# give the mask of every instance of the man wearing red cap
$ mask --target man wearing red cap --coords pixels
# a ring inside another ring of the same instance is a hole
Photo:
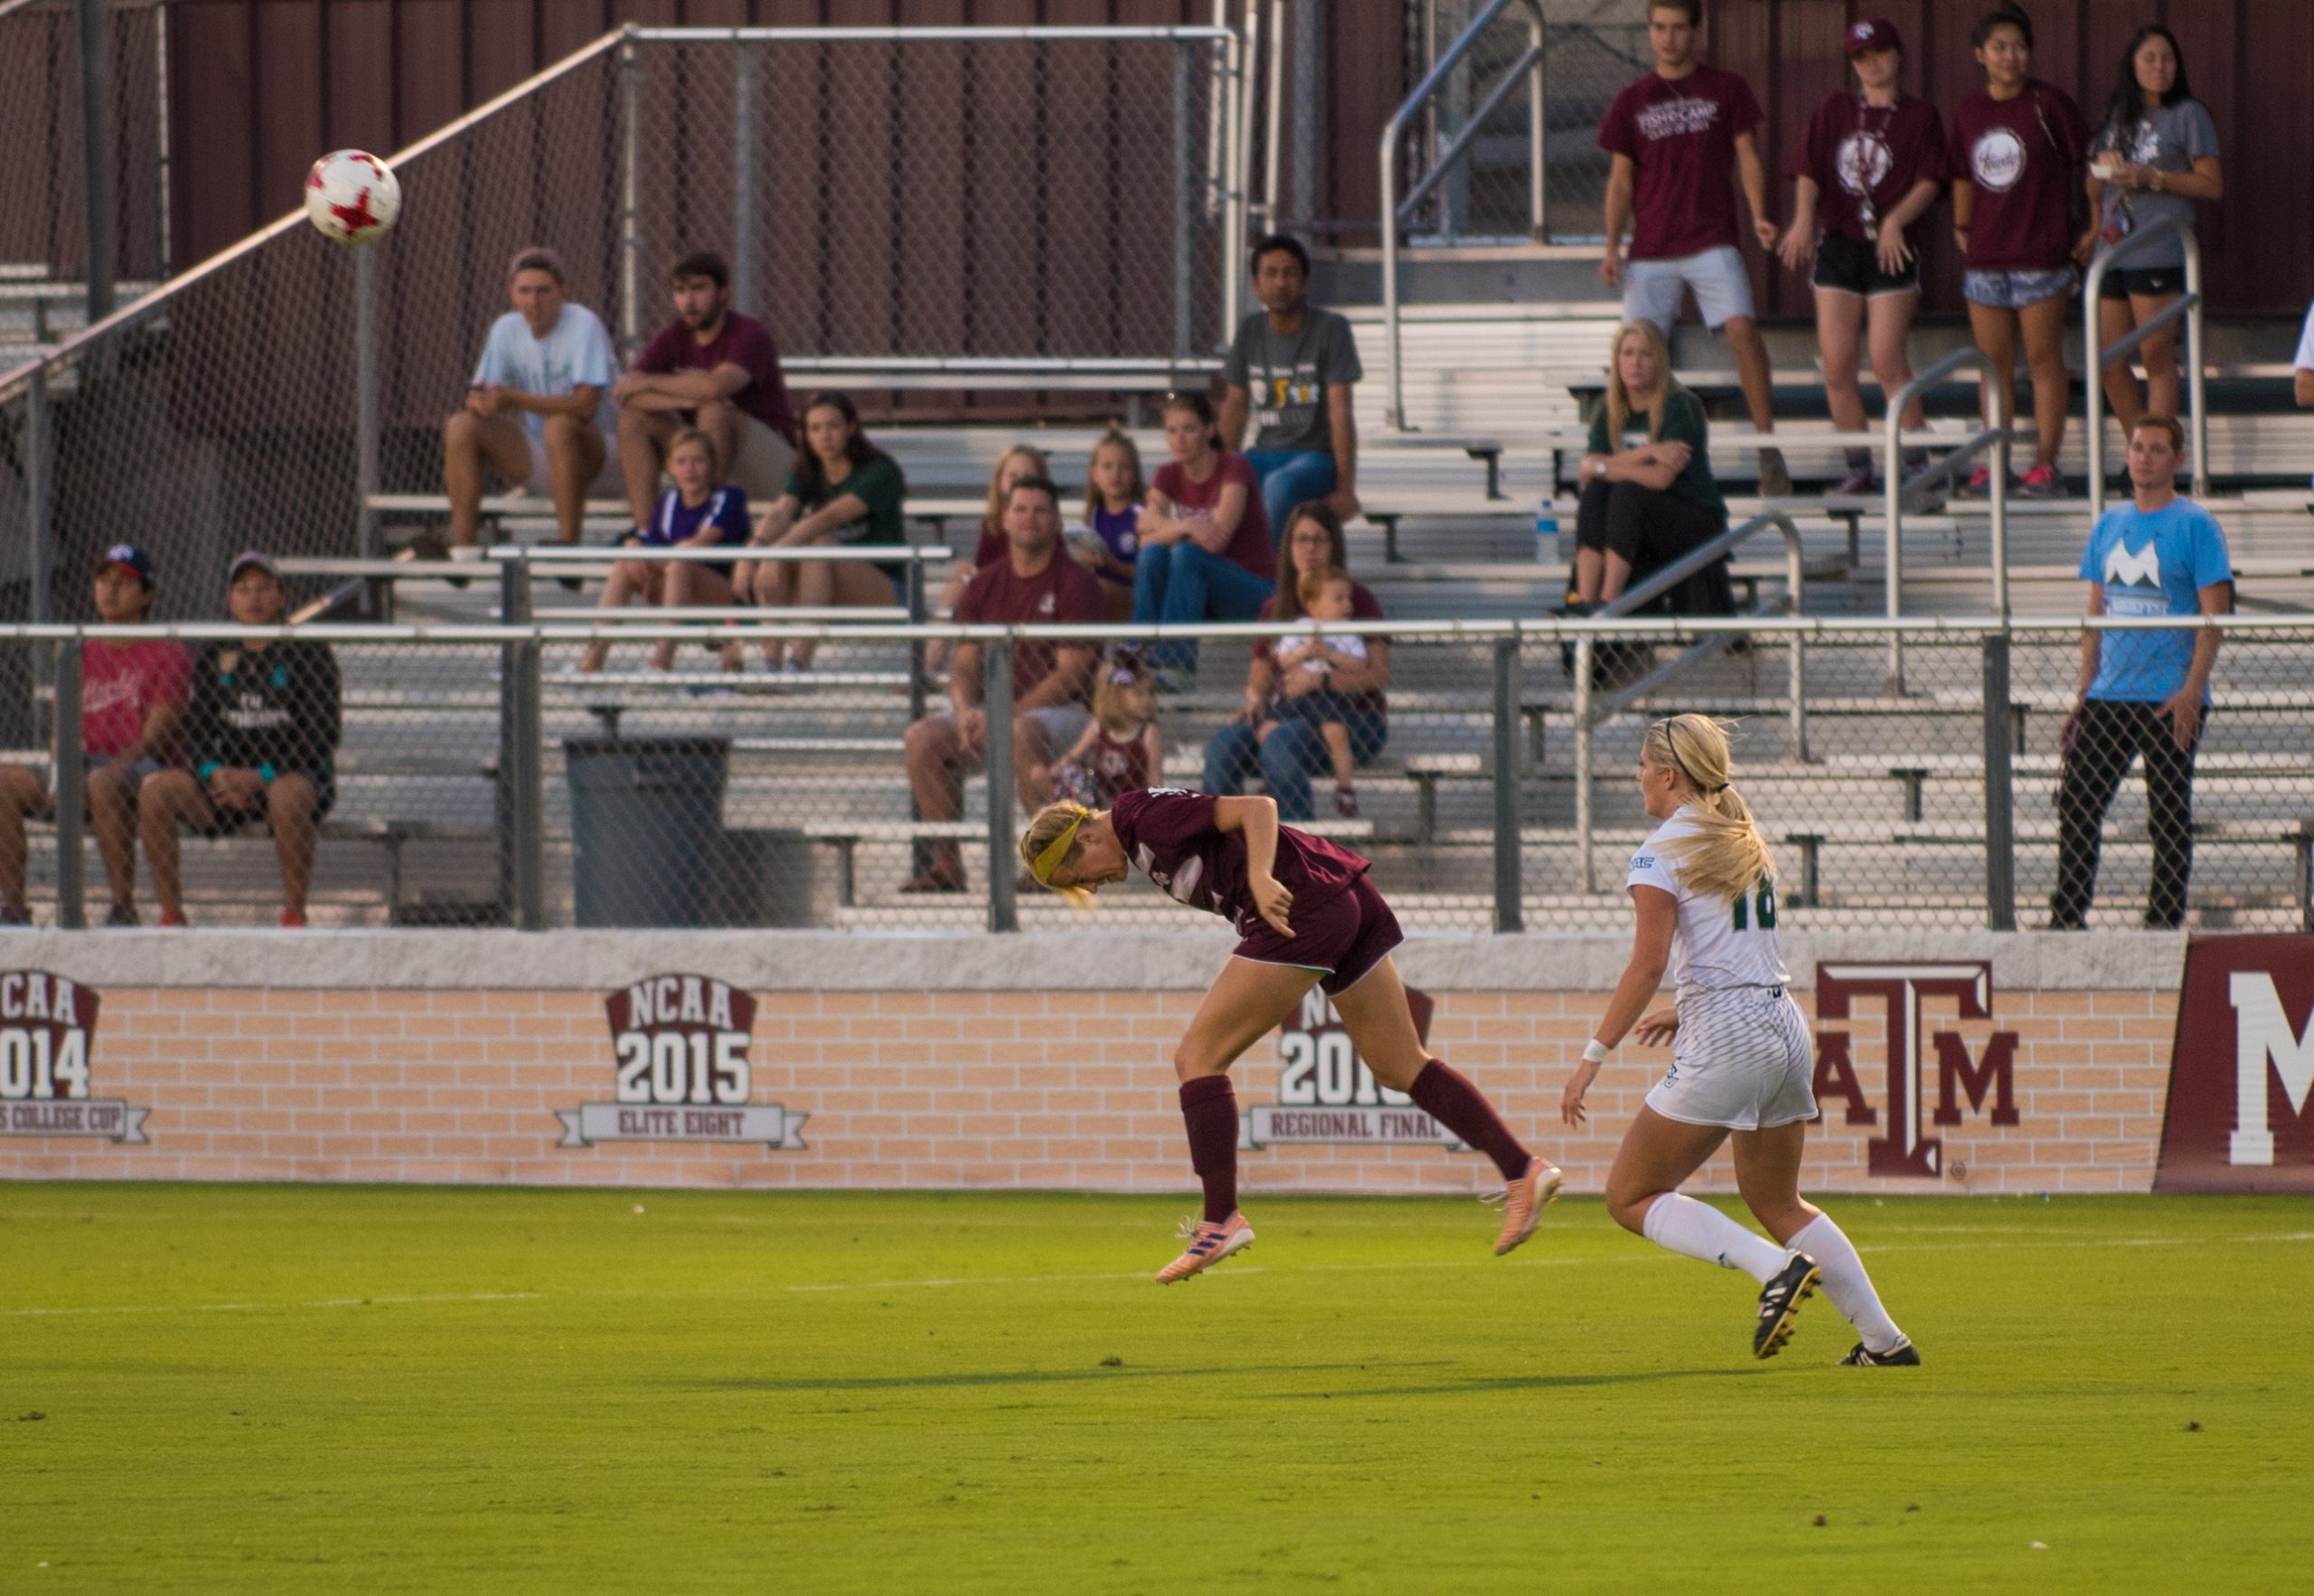
[[[178,758],[178,724],[187,698],[191,662],[183,647],[165,638],[87,639],[81,644],[81,733],[86,808],[112,890],[107,925],[132,926],[139,923],[135,904],[134,817],[136,794],[142,781]],[[37,770],[18,766],[0,769],[0,925],[28,925],[33,922],[25,898],[26,819],[49,810],[52,793]],[[122,542],[108,549],[94,568],[92,587],[98,620],[107,625],[142,625],[149,619],[155,585],[151,559],[137,547]]]

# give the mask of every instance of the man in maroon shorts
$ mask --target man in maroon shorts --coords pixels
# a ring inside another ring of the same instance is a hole
[[[1237,1108],[1228,1071],[1241,1054],[1294,1012],[1313,983],[1331,995],[1357,1051],[1381,1083],[1400,1092],[1497,1165],[1506,1182],[1505,1214],[1493,1250],[1505,1254],[1527,1240],[1562,1182],[1558,1169],[1525,1150],[1472,1083],[1426,1051],[1390,953],[1403,935],[1387,903],[1367,878],[1368,861],[1329,841],[1279,824],[1275,803],[1266,797],[1224,797],[1162,788],[1125,793],[1107,812],[1060,803],[1039,811],[1021,840],[1022,858],[1039,884],[1066,892],[1092,892],[1138,868],[1174,900],[1233,921],[1241,938],[1176,1050],[1175,1066],[1193,1168],[1203,1188],[1203,1212],[1182,1253],[1155,1275],[1161,1284],[1189,1277],[1251,1245],[1256,1236],[1237,1206]]]

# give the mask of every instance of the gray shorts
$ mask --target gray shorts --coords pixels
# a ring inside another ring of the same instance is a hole
[[[134,804],[144,781],[167,767],[156,761],[145,759],[132,762],[127,768],[129,802]],[[85,793],[87,778],[112,762],[110,756],[83,755],[83,782]],[[50,784],[50,797],[42,817],[52,821],[55,817],[54,784]]]
[[[2070,296],[2076,283],[2074,269],[2069,266],[2058,269],[1965,271],[1963,278],[1963,296],[1968,303],[1995,309],[2015,311],[2062,296]]]
[[[1699,313],[1707,327],[1717,330],[1732,317],[1753,317],[1755,314],[1750,281],[1739,252],[1733,246],[1724,246],[1680,258],[1627,261],[1624,268],[1623,316],[1626,321],[1644,319],[1654,322],[1669,339],[1678,318],[1686,289],[1693,288]]]
[[[1709,991],[1681,1000],[1671,1067],[1646,1097],[1648,1106],[1662,1116],[1687,1123],[1745,1131],[1767,1129],[1813,1118],[1817,1111],[1812,1093],[1812,1048],[1806,1019],[1783,988],[1750,987]]]

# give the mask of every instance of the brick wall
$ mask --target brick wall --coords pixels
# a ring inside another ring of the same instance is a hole
[[[375,934],[333,951],[323,937],[252,934],[188,949],[91,947],[112,937],[24,937],[12,967],[57,971],[102,993],[89,1095],[151,1109],[141,1147],[87,1137],[0,1136],[0,1177],[815,1187],[1054,1188],[1184,1191],[1190,1185],[1169,1058],[1227,942],[1171,933],[1117,940],[1115,959],[1087,961],[1087,938],[1035,949],[1035,937],[949,943],[950,953],[881,939],[822,935],[811,941],[638,933],[617,939],[436,935]],[[1822,1190],[2147,1190],[2153,1176],[2175,1022],[2177,946],[2074,938],[2079,954],[2028,936],[1890,940],[1803,951],[1828,957],[1993,959],[1992,1019],[1959,1022],[1952,1001],[1924,1003],[1919,1121],[1932,1117],[1940,1095],[1931,1031],[1955,1030],[1978,1061],[1995,1030],[2015,1033],[2015,1125],[1993,1126],[1991,1094],[1956,1125],[1917,1125],[1942,1142],[1933,1178],[1871,1174],[1867,1142],[1892,1132],[1886,1040],[1877,1006],[1858,1002],[1846,1029],[1868,1124],[1850,1124],[1847,1100],[1827,1094],[1808,1183]],[[1625,949],[1612,938],[1437,939],[1410,944],[1401,962],[1435,1001],[1430,1044],[1483,1085],[1519,1132],[1566,1168],[1577,1190],[1600,1188],[1619,1136],[1666,1057],[1627,1048],[1590,1094],[1591,1129],[1576,1134],[1558,1124],[1558,1097]],[[800,1150],[654,1141],[564,1147],[558,1112],[613,1099],[615,1064],[603,998],[614,985],[674,970],[714,973],[755,994],[752,1101],[808,1114]],[[1478,1156],[1425,1146],[1264,1147],[1241,1159],[1248,1190],[1468,1191],[1496,1183]],[[1275,1038],[1256,1046],[1235,1071],[1241,1106],[1275,1100],[1279,1072]],[[1535,991],[1504,979],[1520,970],[1554,970],[1573,990]],[[1131,990],[1104,990],[1083,972],[1132,966]],[[1075,990],[1018,990],[1056,968],[1074,972]],[[1699,1184],[1733,1188],[1724,1154]],[[1808,984],[1814,962],[1794,957],[1795,985]]]

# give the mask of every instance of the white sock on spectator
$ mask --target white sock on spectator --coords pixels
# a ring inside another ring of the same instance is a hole
[[[1854,1246],[1827,1214],[1821,1214],[1792,1237],[1791,1247],[1813,1258],[1820,1268],[1823,1291],[1858,1331],[1865,1346],[1875,1354],[1893,1350],[1906,1339],[1886,1310]]]
[[[1644,1217],[1643,1233],[1647,1240],[1673,1252],[1726,1268],[1742,1270],[1764,1284],[1786,1263],[1785,1252],[1765,1238],[1747,1229],[1707,1205],[1675,1192],[1659,1197]]]

